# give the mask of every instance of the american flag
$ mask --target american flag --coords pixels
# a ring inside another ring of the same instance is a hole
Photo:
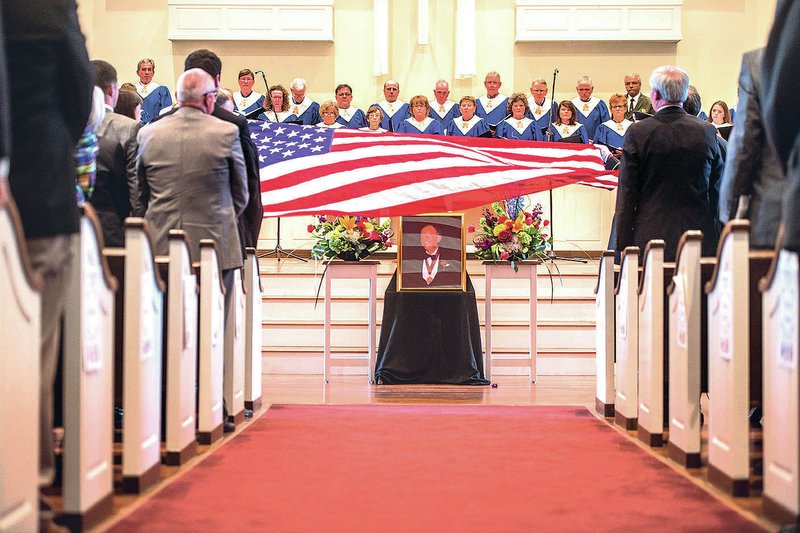
[[[251,136],[258,150],[263,207],[265,217],[317,214],[356,214],[385,217],[438,212],[460,211],[504,199],[538,192],[571,184],[580,184],[608,189],[616,188],[617,177],[605,169],[598,149],[588,145],[518,141],[498,139],[384,133],[380,134],[343,128],[333,129],[266,122],[250,121]]]

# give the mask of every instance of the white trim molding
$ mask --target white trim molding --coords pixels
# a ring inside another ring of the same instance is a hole
[[[333,41],[333,0],[168,0],[168,39],[173,40],[275,40],[300,41]]]
[[[675,42],[682,40],[681,21],[682,0],[535,0],[516,0],[516,42],[535,41],[642,41]]]

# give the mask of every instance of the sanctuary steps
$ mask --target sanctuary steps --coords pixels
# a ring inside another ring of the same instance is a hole
[[[265,374],[322,374],[324,291],[315,306],[316,294],[324,267],[321,262],[277,261],[273,258],[261,258],[260,263],[264,293],[262,297],[263,370]],[[595,302],[593,290],[596,283],[597,261],[584,264],[561,262],[550,266],[553,278],[544,266],[538,268],[538,367],[540,375],[593,375],[595,351]],[[494,280],[493,287],[494,364],[498,374],[509,375],[527,374],[527,369],[519,363],[527,360],[527,282],[514,280]],[[339,363],[332,370],[333,374],[367,375],[367,282],[363,280],[334,280],[332,306],[334,319],[331,333],[333,357],[356,356],[352,363]],[[480,260],[468,259],[467,269],[476,292],[484,350],[485,273]],[[383,295],[396,267],[393,257],[384,259],[379,256],[377,310],[379,339],[383,306]]]

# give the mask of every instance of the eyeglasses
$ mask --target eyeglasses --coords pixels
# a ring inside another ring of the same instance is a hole
[[[427,107],[423,104],[418,104],[420,103],[412,105],[412,108],[423,108]]]
[[[340,93],[336,96],[343,97],[348,97],[352,96],[351,93]]]
[[[610,107],[613,109],[627,109],[627,106],[625,105],[615,105]]]
[[[323,114],[321,115],[328,116],[333,116],[337,114],[334,112],[326,111],[321,113]]]
[[[203,97],[210,95],[214,95],[216,97],[218,93],[218,90],[216,89],[213,90],[203,93]]]

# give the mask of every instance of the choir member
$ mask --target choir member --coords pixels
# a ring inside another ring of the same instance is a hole
[[[245,68],[240,71],[238,75],[238,82],[240,90],[233,93],[233,102],[235,112],[244,116],[257,109],[262,106],[266,98],[263,94],[253,91],[254,79],[254,75],[251,70]]]
[[[712,105],[707,121],[717,128],[725,126],[732,126],[732,119],[731,114],[727,105],[724,101],[715,101]]]
[[[547,97],[548,89],[547,82],[542,78],[537,78],[532,81],[530,91],[532,96],[527,98],[529,110],[528,116],[533,119],[535,123],[534,127],[537,134],[537,140],[544,140],[541,132],[550,125],[551,115],[554,122],[557,117],[557,104]]]
[[[585,126],[577,121],[577,111],[572,101],[565,100],[560,103],[558,110],[558,118],[552,128],[553,136],[552,140],[557,141],[561,139],[573,136],[579,136],[582,143],[588,143],[589,140]]]
[[[381,108],[383,116],[381,124],[381,127],[389,131],[395,131],[401,122],[410,116],[410,109],[408,104],[399,99],[399,83],[394,80],[388,80],[383,87],[385,99],[375,104]]]
[[[353,129],[358,129],[366,126],[367,122],[366,117],[363,111],[356,107],[352,106],[352,88],[347,84],[339,84],[335,90],[335,96],[339,114],[337,122],[346,128]]]
[[[387,132],[387,130],[381,127],[381,125],[383,118],[383,113],[381,107],[377,105],[373,105],[368,108],[366,115],[368,126],[359,128],[360,131],[367,131],[377,133]]]
[[[488,72],[485,78],[484,83],[487,93],[477,100],[477,109],[476,114],[487,121],[487,123],[493,127],[502,121],[506,115],[506,107],[507,97],[498,92],[502,84],[500,76],[496,71]]]
[[[471,96],[465,96],[460,100],[459,105],[461,116],[454,119],[451,123],[447,130],[447,135],[456,136],[466,136],[473,137],[486,136],[490,131],[489,126],[485,120],[475,114],[477,109],[476,99]]]
[[[262,104],[262,113],[257,113],[257,110],[248,114],[248,118],[256,118],[273,122],[297,122],[299,118],[290,111],[288,91],[281,85],[274,85],[269,88],[269,99]]]
[[[598,144],[602,144],[610,148],[613,155],[618,158],[621,156],[622,145],[624,136],[628,128],[633,122],[625,118],[626,112],[630,107],[624,95],[616,94],[609,99],[609,106],[611,110],[611,119],[601,124],[596,130],[594,142]]]
[[[290,84],[291,99],[290,106],[290,110],[303,125],[317,125],[320,121],[319,108],[319,104],[309,97],[306,97],[307,86],[306,81],[302,78],[295,78]]]
[[[435,120],[429,116],[430,107],[428,99],[422,95],[417,95],[412,98],[409,103],[411,110],[412,116],[398,125],[397,132],[404,133],[443,135],[444,131],[440,122]]]
[[[429,114],[431,118],[441,123],[443,130],[446,130],[450,124],[460,113],[459,107],[457,103],[448,99],[450,93],[448,81],[440,80],[435,83],[434,92],[435,102],[431,107]]]
[[[141,113],[141,120],[144,125],[150,122],[158,116],[161,110],[172,106],[173,101],[170,92],[168,88],[153,81],[152,82],[155,71],[155,65],[152,59],[145,58],[140,60],[137,65],[137,75],[140,80],[136,85],[136,89],[143,101]]]
[[[602,123],[610,119],[610,115],[607,106],[602,100],[596,97],[592,96],[593,90],[593,84],[591,79],[587,76],[583,76],[578,79],[576,89],[579,95],[573,99],[572,102],[577,110],[577,121],[583,124],[589,139],[593,139],[597,127]]]
[[[316,126],[326,128],[341,128],[344,126],[336,121],[339,117],[339,110],[337,104],[334,102],[329,100],[322,103],[319,108],[322,121],[316,124]]]
[[[528,101],[524,93],[514,93],[508,98],[506,112],[509,116],[498,125],[495,133],[495,137],[500,138],[523,140],[537,140],[538,136],[535,129],[536,125],[535,121],[529,117],[530,111],[528,105]]]

